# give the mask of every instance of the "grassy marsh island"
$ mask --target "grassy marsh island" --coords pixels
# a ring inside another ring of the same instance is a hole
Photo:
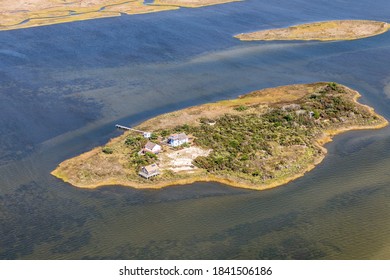
[[[326,153],[323,145],[331,140],[332,136],[348,130],[381,128],[389,124],[384,118],[376,114],[372,108],[358,103],[359,93],[345,86],[334,83],[320,82],[321,83],[292,85],[255,91],[233,100],[228,100],[192,107],[158,116],[138,125],[135,129],[152,132],[148,140],[139,132],[127,131],[122,135],[109,141],[104,147],[99,147],[81,155],[63,162],[52,172],[53,175],[77,187],[84,188],[93,188],[109,185],[120,185],[138,188],[159,188],[172,185],[185,184],[201,181],[216,181],[233,186],[261,190],[282,185],[301,176],[322,161]]]
[[[219,4],[221,4],[233,2],[238,2],[243,1],[245,0],[156,0],[152,3],[155,5],[162,5],[173,6],[191,8],[196,8],[205,6],[209,6]]]
[[[383,22],[364,20],[336,20],[334,21],[317,22],[298,25],[285,28],[264,30],[236,35],[235,37],[243,41],[264,40],[264,41],[283,40],[308,40],[327,41],[350,40],[360,39],[377,35],[387,32],[390,28],[390,24]]]
[[[200,7],[238,1],[241,0],[157,0],[150,4],[145,4],[143,0],[85,0],[28,0],[22,1],[6,0],[2,0],[0,14],[0,30],[8,30],[55,24],[99,18],[119,16],[123,13],[131,15],[164,11],[178,9],[181,7]]]

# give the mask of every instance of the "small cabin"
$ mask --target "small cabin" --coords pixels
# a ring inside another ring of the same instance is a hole
[[[139,173],[140,176],[146,179],[148,179],[152,177],[156,176],[160,174],[159,167],[158,168],[157,164],[153,164],[146,166],[142,167]]]
[[[185,133],[181,133],[179,134],[173,134],[169,136],[168,140],[168,144],[173,147],[176,147],[182,145],[186,143],[188,143],[189,140],[187,135]]]
[[[161,152],[162,148],[161,146],[157,144],[150,141],[148,141],[145,145],[143,149],[144,154],[145,152],[149,152],[155,154],[157,154]]]
[[[147,139],[151,138],[152,133],[150,132],[143,132],[143,137],[145,138],[149,138]]]

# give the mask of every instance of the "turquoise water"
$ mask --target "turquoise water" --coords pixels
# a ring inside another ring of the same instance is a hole
[[[195,9],[189,9],[142,15],[102,19],[11,31],[0,32],[0,259],[80,259],[84,258],[135,259],[258,259],[373,259],[390,257],[390,171],[390,129],[352,132],[338,136],[327,146],[329,153],[324,162],[304,177],[282,187],[262,192],[243,190],[213,183],[176,186],[160,190],[138,190],[120,187],[107,187],[94,190],[77,190],[53,177],[49,174],[60,162],[104,143],[121,133],[113,128],[115,123],[133,125],[158,114],[198,104],[229,98],[257,89],[288,84],[321,81],[337,81],[360,91],[363,95],[361,102],[371,105],[382,115],[390,118],[390,72],[388,66],[390,59],[390,33],[362,40],[343,42],[241,42],[231,37],[238,33],[273,27],[280,27],[311,21],[346,18],[388,20],[390,5],[385,1],[312,1],[248,1]]]

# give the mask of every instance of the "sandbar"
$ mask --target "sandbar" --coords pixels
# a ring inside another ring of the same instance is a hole
[[[330,41],[353,40],[375,36],[388,31],[390,27],[390,24],[383,22],[367,20],[336,20],[330,21],[308,23],[285,28],[262,30],[249,33],[244,33],[234,36],[243,41],[254,41],[258,40],[267,41],[277,41],[298,40],[309,41],[313,40],[318,41]]]

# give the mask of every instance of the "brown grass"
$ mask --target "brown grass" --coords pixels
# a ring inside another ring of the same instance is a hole
[[[269,41],[274,40],[314,40],[325,41],[348,40],[354,40],[378,35],[388,31],[390,27],[389,23],[375,21],[363,20],[339,20],[335,21],[330,21],[310,23],[285,28],[265,30],[249,33],[240,34],[234,37],[244,41],[261,40]]]
[[[263,104],[267,106],[273,104],[283,102],[291,102],[296,101],[313,92],[316,86],[315,84],[302,85],[303,84],[284,86],[254,91],[232,100],[224,100],[217,102],[191,107],[181,110],[161,115],[146,121],[138,126],[139,129],[144,130],[173,128],[179,125],[189,124],[190,125],[198,125],[200,116],[207,118],[214,119],[219,116],[229,113],[230,114],[246,114],[252,111],[239,112],[233,108],[235,108],[241,105],[259,105]]]
[[[279,152],[281,157],[285,156],[289,153],[301,154],[297,157],[301,167],[295,174],[281,175],[272,180],[268,180],[265,184],[254,184],[240,178],[229,175],[219,176],[211,175],[200,168],[191,172],[179,172],[173,177],[161,178],[149,181],[142,179],[130,168],[125,167],[127,160],[126,156],[127,152],[123,144],[130,132],[126,132],[122,135],[110,141],[107,145],[114,149],[114,154],[108,155],[102,153],[102,148],[96,148],[77,157],[62,162],[51,174],[77,187],[86,188],[93,188],[110,185],[120,185],[138,188],[161,188],[166,186],[188,184],[199,181],[215,181],[236,187],[260,190],[267,189],[282,185],[302,176],[322,161],[327,151],[322,145],[332,140],[332,136],[346,131],[360,129],[377,129],[385,126],[389,123],[383,117],[376,114],[372,108],[362,105],[373,115],[378,116],[378,121],[372,125],[356,125],[350,124],[330,130],[326,130],[315,141],[322,152],[316,155],[306,155],[304,151],[298,147],[291,147]],[[240,105],[268,105],[278,103],[293,103],[311,93],[324,83],[302,85],[292,85],[255,91],[233,100],[226,100],[214,103],[197,106],[162,115],[149,120],[139,125],[138,128],[146,128],[163,129],[185,124],[198,125],[200,117],[215,118],[226,113],[233,114],[247,114],[250,109],[243,112],[239,112],[233,109]],[[361,95],[357,92],[345,87],[355,102]]]
[[[244,1],[242,0],[155,0],[153,5],[160,5],[175,6],[180,7],[195,8],[213,5],[222,4],[226,3]]]

